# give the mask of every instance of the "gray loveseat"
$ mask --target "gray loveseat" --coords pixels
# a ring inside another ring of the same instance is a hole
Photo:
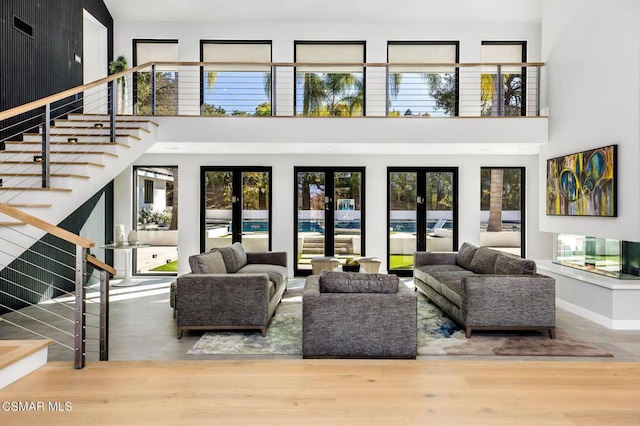
[[[320,275],[312,275],[307,278],[303,294],[303,333],[302,350],[304,358],[415,358],[417,351],[417,300],[414,293],[394,275],[352,273],[323,271]]]
[[[464,243],[458,252],[416,252],[414,256],[414,282],[417,290],[423,291],[430,300],[465,328],[467,338],[471,336],[472,330],[487,329],[500,330],[531,329],[549,333],[550,338],[555,338],[555,279],[537,274],[535,262],[483,247],[478,248],[468,243]]]
[[[267,326],[277,307],[287,286],[287,252],[278,252],[246,253],[241,243],[235,243],[229,247],[212,249],[211,252],[192,256],[188,259],[193,272],[180,276],[177,280],[174,291],[178,339],[181,338],[183,331],[193,329],[259,329],[264,338]]]

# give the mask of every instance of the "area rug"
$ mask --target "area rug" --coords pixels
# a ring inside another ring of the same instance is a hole
[[[470,340],[465,337],[463,329],[434,305],[425,301],[418,301],[418,355],[464,355],[487,356],[501,355],[512,356],[564,356],[587,357],[609,357],[613,355],[591,344],[574,339],[561,329],[556,329],[556,339],[550,339],[548,335],[537,332],[475,332]],[[276,313],[267,330],[267,335],[264,339],[258,331],[232,331],[208,332],[189,350],[188,354],[201,355],[211,354],[276,355],[301,355],[302,329],[301,312]]]

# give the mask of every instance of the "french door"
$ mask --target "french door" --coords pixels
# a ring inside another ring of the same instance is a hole
[[[332,256],[342,260],[351,257],[359,257],[364,255],[364,207],[365,169],[361,167],[296,167],[294,171],[295,175],[295,203],[294,244],[296,256],[295,275],[309,275],[311,271],[311,258],[321,256]]]
[[[242,242],[246,251],[251,252],[271,251],[271,167],[201,167],[201,192],[202,196],[201,209],[201,252],[209,251],[213,248],[229,246],[235,242]]]
[[[389,272],[402,276],[411,276],[413,267],[413,256],[415,251],[452,251],[457,249],[457,168],[423,167],[389,167],[388,172],[388,236],[387,247]]]

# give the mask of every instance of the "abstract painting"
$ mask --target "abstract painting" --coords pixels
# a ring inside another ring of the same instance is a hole
[[[546,211],[548,215],[617,217],[616,206],[616,160],[617,144],[595,149],[567,155],[547,160],[547,168]]]

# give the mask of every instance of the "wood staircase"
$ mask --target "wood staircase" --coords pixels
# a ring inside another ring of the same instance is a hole
[[[111,141],[109,116],[94,114],[87,115],[72,114],[64,119],[55,120],[50,130],[50,188],[42,188],[42,152],[42,128],[36,133],[24,133],[21,140],[6,140],[0,152],[0,202],[26,210],[36,209],[36,213],[54,207],[56,199],[51,193],[69,193],[89,185],[95,189],[90,195],[98,190],[146,151],[155,142],[158,124],[144,117],[128,116],[117,116],[115,141]],[[100,174],[103,179],[93,179]]]

